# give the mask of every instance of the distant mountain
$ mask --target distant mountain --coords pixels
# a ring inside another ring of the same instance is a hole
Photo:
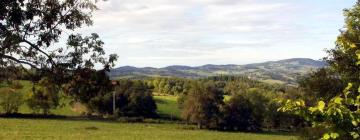
[[[133,78],[156,77],[172,77],[195,78],[199,78],[211,76],[224,75],[245,75],[252,79],[260,80],[265,82],[276,83],[282,83],[295,84],[298,76],[304,75],[312,71],[326,66],[327,64],[324,62],[306,58],[293,58],[277,61],[270,61],[262,63],[256,63],[244,65],[207,65],[195,67],[175,65],[162,68],[153,68],[151,67],[139,68],[128,66],[120,67],[112,70],[109,74],[112,79],[123,78]]]

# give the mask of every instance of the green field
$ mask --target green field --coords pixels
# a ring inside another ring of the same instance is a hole
[[[159,115],[166,117],[174,118],[175,119],[179,119],[181,115],[181,112],[179,108],[178,109],[177,98],[176,96],[154,96],[157,106],[157,108]]]
[[[68,105],[69,99],[63,99],[62,102],[65,106],[52,111],[53,114],[58,115],[69,116],[69,118],[59,119],[28,119],[6,118],[0,118],[0,140],[5,139],[9,140],[14,139],[56,139],[97,140],[119,139],[134,140],[143,140],[147,139],[162,140],[181,140],[231,140],[261,140],[265,139],[270,140],[285,140],[294,139],[297,137],[277,134],[257,133],[238,133],[222,132],[206,130],[198,130],[194,125],[186,125],[157,120],[152,122],[167,122],[165,123],[127,123],[115,121],[108,121],[90,120],[83,118],[75,118],[70,116],[79,116],[80,112],[74,112],[72,108]],[[179,119],[181,112],[177,104],[177,96],[154,96],[157,104],[157,110],[161,117],[165,117],[173,119]],[[25,95],[32,91],[30,82],[25,81],[21,81],[24,87],[21,92]],[[30,114],[33,112],[25,104],[20,107],[19,113]],[[230,97],[226,97],[227,101]]]
[[[125,140],[191,140],[265,140],[286,140],[295,139],[295,137],[272,134],[263,134],[241,133],[218,132],[206,130],[193,130],[194,126],[189,126],[178,124],[158,124],[136,123],[124,123],[100,121],[88,120],[68,120],[36,119],[0,119],[0,139],[5,139],[9,140],[14,139],[25,139],[29,140],[34,139],[57,139],[96,140],[124,139]]]

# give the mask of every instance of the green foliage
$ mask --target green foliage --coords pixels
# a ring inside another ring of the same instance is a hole
[[[93,33],[90,37],[82,37],[78,34],[76,35],[72,34],[73,31],[84,26],[89,26],[93,23],[91,19],[93,11],[98,9],[96,5],[97,0],[68,0],[64,1],[60,0],[45,1],[39,0],[23,1],[25,0],[11,1],[12,0],[1,1],[0,8],[0,37],[0,59],[0,67],[5,67],[14,64],[23,65],[28,65],[34,68],[41,69],[45,68],[49,70],[51,74],[56,74],[70,69],[74,69],[82,67],[93,67],[94,63],[102,63],[108,69],[117,56],[111,54],[108,61],[105,60],[103,48],[102,49],[103,42],[98,39],[98,35]],[[70,34],[66,45],[58,46],[51,48],[50,46],[55,43],[62,37],[64,32]],[[88,55],[91,57],[86,59],[82,56]],[[64,55],[64,51],[68,52]]]
[[[71,79],[68,83],[63,86],[63,90],[64,90],[66,95],[72,97],[75,102],[79,102],[86,106],[90,114],[94,112],[99,112],[99,107],[101,107],[103,101],[102,101],[104,96],[109,93],[113,90],[113,87],[111,82],[105,71],[103,70],[98,71],[90,69],[81,69],[74,72],[75,77]]]
[[[352,93],[350,91],[352,84],[349,84],[345,90],[343,95],[332,98],[329,102],[319,101],[317,105],[309,107],[305,106],[305,102],[301,99],[297,100],[289,100],[283,101],[285,105],[278,110],[283,111],[292,112],[303,117],[308,121],[312,122],[313,127],[321,127],[327,130],[323,135],[323,139],[335,139],[339,138],[344,139],[348,139],[352,138],[355,139],[359,138],[360,129],[358,125],[360,122],[360,112],[359,108],[360,102],[360,95],[358,92]],[[357,96],[353,96],[354,93]]]
[[[233,95],[229,101],[225,103],[222,113],[223,113],[223,121],[220,129],[240,131],[260,131],[264,129],[270,130],[272,129],[276,129],[291,130],[292,128],[296,128],[301,124],[302,120],[295,116],[286,113],[276,112],[277,109],[280,105],[273,99],[278,99],[279,95],[273,92],[262,89],[251,88],[253,89],[246,89],[245,93]]]
[[[180,119],[181,117],[181,111],[178,105],[178,101],[177,103],[178,97],[176,96],[154,96],[154,98],[156,102],[157,107],[157,111],[160,116],[161,117],[165,117],[171,119]]]
[[[99,94],[90,98],[89,103],[87,105],[91,110],[100,115],[113,114],[117,116],[136,117],[157,117],[156,110],[156,104],[154,100],[150,89],[145,83],[141,81],[122,80],[117,82],[120,84],[115,86],[115,91],[112,92],[110,91]],[[113,107],[114,93],[115,95],[115,113]]]
[[[186,93],[189,88],[189,84],[191,80],[179,78],[154,78],[146,80],[148,86],[153,88],[153,92],[154,92],[158,94],[177,95],[181,95]]]
[[[253,112],[255,112],[249,99],[247,99],[243,96],[239,95],[235,95],[235,96],[231,98],[229,102],[226,103],[223,110],[224,116],[222,124],[223,129],[228,130],[233,130],[238,131],[236,130],[247,131],[258,131],[260,128],[259,123],[261,121],[256,119],[260,119],[255,117]]]
[[[223,103],[223,96],[222,92],[217,89],[214,84],[214,83],[209,82],[210,83],[207,83],[193,82],[188,94],[186,96],[182,108],[182,118],[193,123],[199,124],[198,125],[198,127],[201,128],[204,126],[207,128],[216,128],[219,123],[221,112],[220,113],[220,108]]]
[[[223,92],[228,95],[240,93],[240,92],[244,93],[246,89],[251,88],[259,87],[260,88],[265,88],[270,90],[274,88],[273,87],[261,82],[254,80],[252,80],[246,77],[242,76],[212,76],[214,77],[210,77],[202,79],[196,79],[189,80],[191,79],[177,78],[153,78],[147,79],[145,80],[148,86],[153,88],[153,92],[157,94],[173,95],[180,96],[188,93],[191,87],[192,82],[194,81],[203,82],[203,83],[208,82],[213,82],[215,87]]]
[[[124,81],[119,81],[121,85],[117,86],[115,91],[116,107],[118,115],[123,116],[138,117],[136,116],[149,117],[155,117],[157,116],[156,109],[157,109],[155,101],[153,98],[152,93],[150,89],[145,83],[141,81],[137,81],[123,80]],[[112,97],[107,96],[107,100],[112,99]]]
[[[33,110],[33,112],[37,113],[41,111],[42,113],[46,115],[49,114],[51,109],[56,109],[60,104],[60,87],[52,82],[50,78],[42,78],[36,86],[32,93],[27,101],[28,106]]]
[[[226,83],[226,86],[224,88],[224,92],[228,95],[242,94],[246,92],[246,90],[250,87],[247,83],[238,81],[233,81]]]
[[[11,87],[0,88],[0,105],[6,114],[18,113],[19,108],[23,103],[23,96],[17,89],[9,88]]]
[[[318,100],[322,100],[327,101],[341,93],[343,88],[345,87],[345,85],[342,79],[341,80],[339,75],[334,72],[329,68],[322,68],[310,74],[299,81],[299,86],[304,92],[305,93],[303,97],[305,97],[308,102],[313,104],[314,103]]]
[[[335,50],[330,51],[330,65],[339,75],[342,80],[349,83],[347,87],[343,90],[342,94],[338,93],[337,95],[330,95],[328,99],[318,101],[316,105],[310,106],[306,106],[305,102],[301,99],[295,100],[283,100],[284,106],[278,110],[292,112],[303,117],[307,120],[311,122],[314,127],[321,127],[325,129],[322,139],[360,139],[360,129],[359,125],[360,119],[360,87],[358,90],[359,84],[359,71],[360,57],[358,57],[360,53],[360,37],[360,23],[358,22],[360,19],[360,2],[357,2],[352,8],[344,10],[345,20],[346,25],[339,36],[336,43],[337,47]],[[322,91],[328,93],[320,93],[323,94],[334,93],[330,91]],[[322,88],[326,88],[330,85],[322,85]],[[323,83],[325,81],[318,81]]]

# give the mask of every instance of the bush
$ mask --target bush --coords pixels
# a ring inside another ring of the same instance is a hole
[[[19,108],[23,103],[23,98],[22,94],[18,92],[14,89],[13,88],[5,87],[0,89],[0,105],[5,113],[8,114],[12,114],[17,113]]]
[[[36,113],[40,112],[41,110],[44,115],[45,115],[49,114],[51,109],[56,109],[59,105],[60,98],[59,93],[59,87],[55,85],[47,78],[42,78],[44,79],[40,80],[34,91],[31,95],[29,99],[27,101],[28,106]]]

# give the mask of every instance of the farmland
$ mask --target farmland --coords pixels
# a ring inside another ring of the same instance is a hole
[[[149,139],[164,140],[168,139],[177,140],[186,140],[190,139],[195,140],[240,140],[244,139],[261,140],[265,139],[270,140],[286,140],[295,139],[295,136],[290,136],[274,134],[266,134],[240,133],[220,132],[205,130],[196,130],[193,126],[189,126],[180,124],[174,124],[170,123],[166,124],[138,123],[121,123],[105,121],[84,120],[52,119],[2,119],[0,121],[0,139],[67,139],[90,140],[94,139],[99,140],[117,139],[122,140],[142,140]]]
[[[224,132],[205,130],[200,130],[196,128],[196,126],[161,120],[152,120],[141,123],[128,123],[123,121],[105,120],[107,119],[97,120],[92,120],[85,117],[80,117],[81,113],[77,112],[68,104],[69,100],[65,98],[61,100],[64,106],[52,111],[54,115],[66,116],[66,117],[54,119],[54,118],[39,119],[31,118],[0,118],[0,139],[77,139],[82,140],[97,139],[127,139],[134,140],[155,139],[159,140],[172,139],[183,139],[205,140],[214,139],[212,140],[223,139],[231,140],[247,139],[262,140],[260,139],[277,140],[285,140],[294,139],[297,137],[286,134],[256,133]],[[179,119],[181,114],[177,104],[177,96],[154,96],[157,106],[157,112],[161,117],[175,119]],[[28,81],[20,81],[24,87],[21,93],[26,94],[30,92],[31,86]],[[19,113],[26,114],[32,113],[30,109],[24,104],[20,108]]]

